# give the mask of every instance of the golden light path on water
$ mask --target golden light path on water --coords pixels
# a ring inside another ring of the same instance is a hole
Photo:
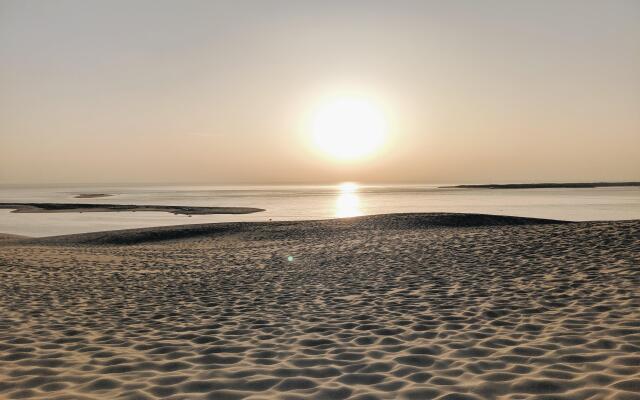
[[[358,185],[350,182],[346,182],[339,185],[339,194],[336,200],[335,209],[335,216],[339,218],[352,217],[363,215],[363,213],[360,207],[360,199],[357,192],[358,190]]]

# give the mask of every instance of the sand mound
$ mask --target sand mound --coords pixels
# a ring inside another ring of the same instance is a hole
[[[19,235],[12,234],[0,233],[0,241],[12,240],[27,239],[28,239],[28,237]]]
[[[68,235],[34,239],[29,242],[35,244],[74,245],[78,244],[91,245],[128,245],[167,241],[241,233],[247,238],[281,239],[331,235],[343,231],[399,229],[421,229],[451,227],[481,227],[523,225],[556,224],[568,223],[561,221],[520,217],[476,214],[434,213],[424,214],[390,214],[328,220],[284,222],[254,223],[256,222],[240,223],[195,224],[109,231]]]
[[[128,245],[150,243],[195,238],[203,236],[214,237],[218,235],[227,235],[236,232],[240,230],[240,224],[233,223],[229,224],[220,223],[222,224],[200,224],[168,226],[149,228],[117,230],[56,236],[40,238],[32,238],[26,239],[23,243],[47,245]]]
[[[291,223],[203,225],[199,226],[69,236],[56,245],[25,241],[0,243],[0,398],[77,399],[482,399],[639,399],[640,369],[640,221],[585,223],[509,223],[509,217],[470,217],[476,226],[463,225],[466,217],[400,215],[329,221]],[[105,244],[113,238],[143,235],[123,246]],[[163,241],[147,240],[155,230]]]

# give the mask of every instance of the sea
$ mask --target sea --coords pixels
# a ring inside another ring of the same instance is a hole
[[[252,207],[266,209],[262,212],[239,215],[178,215],[162,212],[16,213],[0,208],[0,232],[37,237],[109,230],[195,223],[255,221],[315,220],[391,213],[436,212],[479,213],[544,218],[574,221],[587,221],[640,219],[640,187],[516,189],[452,188],[447,185],[368,185],[352,183],[343,183],[332,185],[316,185],[206,186],[114,185],[42,186],[8,185],[0,186],[0,202],[92,203],[99,204],[168,205],[227,207]],[[96,198],[75,198],[81,194],[99,194],[112,196]]]

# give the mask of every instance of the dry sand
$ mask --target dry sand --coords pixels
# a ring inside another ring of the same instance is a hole
[[[485,216],[483,215],[390,215],[318,222],[218,224],[169,227],[36,239],[9,238],[0,242],[0,398],[83,399],[239,399],[478,399],[640,399],[640,221],[568,223]]]

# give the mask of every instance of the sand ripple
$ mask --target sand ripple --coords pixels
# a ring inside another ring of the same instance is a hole
[[[227,225],[109,234],[99,234],[27,241],[18,238],[0,243],[0,398],[79,399],[427,399],[456,400],[488,398],[511,399],[640,399],[640,221],[561,224],[540,224],[528,220],[471,219],[421,216],[383,216],[340,221]]]

